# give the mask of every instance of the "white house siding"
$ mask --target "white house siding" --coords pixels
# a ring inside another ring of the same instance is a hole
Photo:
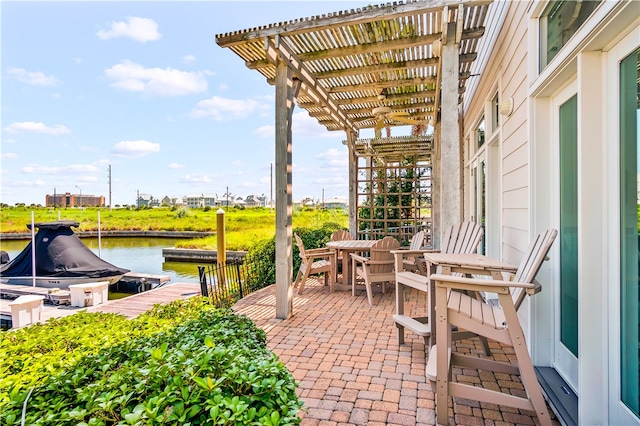
[[[515,2],[500,2],[491,3],[492,14],[487,23],[487,34],[481,43],[488,43],[495,39],[494,46],[483,45],[479,50],[479,63],[485,63],[477,82],[471,86],[471,97],[467,100],[468,108],[465,112],[465,135],[473,141],[473,130],[484,113],[487,124],[492,120],[487,106],[497,91],[500,101],[510,98],[514,101],[513,113],[509,116],[500,115],[499,119],[498,140],[499,164],[489,163],[490,168],[499,168],[499,184],[487,186],[500,191],[499,209],[488,213],[493,216],[498,215],[497,221],[500,225],[499,229],[487,230],[490,234],[487,238],[499,240],[499,255],[503,260],[518,265],[532,237],[530,230],[529,137],[527,121],[528,112],[527,103],[528,90],[527,75],[528,56],[527,11],[532,3],[523,1]],[[525,333],[529,334],[530,319],[528,302],[525,302],[519,312]],[[470,188],[465,188],[465,194],[470,194]],[[472,203],[466,203],[468,209]]]
[[[499,162],[488,164],[493,169],[499,169],[500,208],[490,214],[499,215],[499,230],[493,229],[489,238],[498,238],[500,242],[500,258],[518,264],[533,235],[551,227],[558,227],[558,155],[557,126],[554,122],[557,105],[573,93],[578,94],[579,240],[579,358],[575,383],[579,396],[579,423],[623,425],[640,423],[620,402],[619,391],[620,382],[619,221],[619,166],[616,154],[619,148],[617,101],[617,63],[620,59],[617,49],[624,53],[640,45],[640,2],[607,1],[602,4],[544,70],[538,73],[538,17],[547,5],[546,1],[510,2],[494,0],[474,73],[481,73],[481,77],[471,78],[465,98],[464,135],[471,152],[465,153],[465,162],[473,159],[474,129],[483,113],[490,127],[489,103],[497,90],[500,99],[513,98],[514,106],[511,116],[501,116],[498,138]],[[537,278],[543,285],[543,292],[524,304],[519,312],[535,364],[552,366],[559,361],[553,342],[558,321],[555,305],[559,295],[559,244],[556,240],[548,262],[544,264]],[[472,203],[467,198],[465,216],[469,216]],[[471,193],[467,179],[465,197]],[[487,131],[487,142],[495,139]]]

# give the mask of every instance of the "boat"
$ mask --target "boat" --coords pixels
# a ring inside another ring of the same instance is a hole
[[[0,283],[33,286],[34,282],[34,269],[35,271],[35,287],[67,289],[69,285],[100,281],[108,281],[111,285],[121,279],[129,270],[115,266],[103,260],[82,242],[72,229],[79,226],[79,222],[68,220],[61,220],[52,222],[37,222],[26,226],[33,231],[38,230],[31,242],[13,260],[0,266]],[[36,251],[31,251],[34,246]],[[35,269],[33,260],[35,257]]]

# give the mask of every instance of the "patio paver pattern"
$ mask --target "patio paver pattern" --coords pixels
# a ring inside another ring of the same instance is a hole
[[[405,344],[399,346],[392,316],[395,311],[395,290],[388,290],[386,294],[374,293],[373,306],[369,306],[364,290],[357,291],[354,298],[349,290],[331,293],[321,280],[309,279],[303,295],[294,295],[293,304],[294,315],[288,320],[275,319],[275,286],[270,286],[246,297],[234,306],[234,311],[250,318],[267,333],[268,347],[282,360],[299,384],[297,392],[304,405],[301,413],[302,425],[436,425],[435,394],[425,375],[427,353],[423,339],[409,331],[405,332]],[[449,406],[449,425],[493,425],[498,426],[539,424],[534,413],[497,405],[455,398],[454,404]],[[517,376],[485,371],[454,369],[455,380],[521,395],[525,391]],[[405,313],[414,316],[424,315],[426,311],[426,298],[414,291],[406,291]],[[479,339],[456,341],[457,351],[482,355],[482,348]],[[500,360],[515,359],[512,349],[490,341],[493,357]]]

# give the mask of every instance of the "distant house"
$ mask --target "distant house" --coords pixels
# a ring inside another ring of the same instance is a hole
[[[217,205],[218,199],[217,194],[206,194],[202,193],[198,194],[187,195],[183,197],[183,204],[190,208],[194,208],[213,207]]]
[[[164,206],[174,206],[178,204],[178,200],[180,200],[176,197],[172,197],[166,196],[161,199],[160,204]]]
[[[337,196],[325,201],[324,206],[325,208],[329,209],[333,209],[337,208],[342,209],[347,209],[348,205],[347,198],[345,197],[337,197]]]
[[[148,194],[140,194],[138,197],[136,204],[136,207],[156,207],[160,206],[160,201],[159,199],[155,199],[152,195]]]
[[[244,200],[245,204],[245,207],[266,207],[267,205],[267,197],[263,194],[260,196],[254,195],[252,194],[247,196]]]

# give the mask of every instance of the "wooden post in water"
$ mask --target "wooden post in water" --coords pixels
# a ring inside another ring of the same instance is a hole
[[[226,265],[226,251],[225,218],[225,211],[220,207],[217,212],[217,229],[216,233],[217,237],[217,265]]]

